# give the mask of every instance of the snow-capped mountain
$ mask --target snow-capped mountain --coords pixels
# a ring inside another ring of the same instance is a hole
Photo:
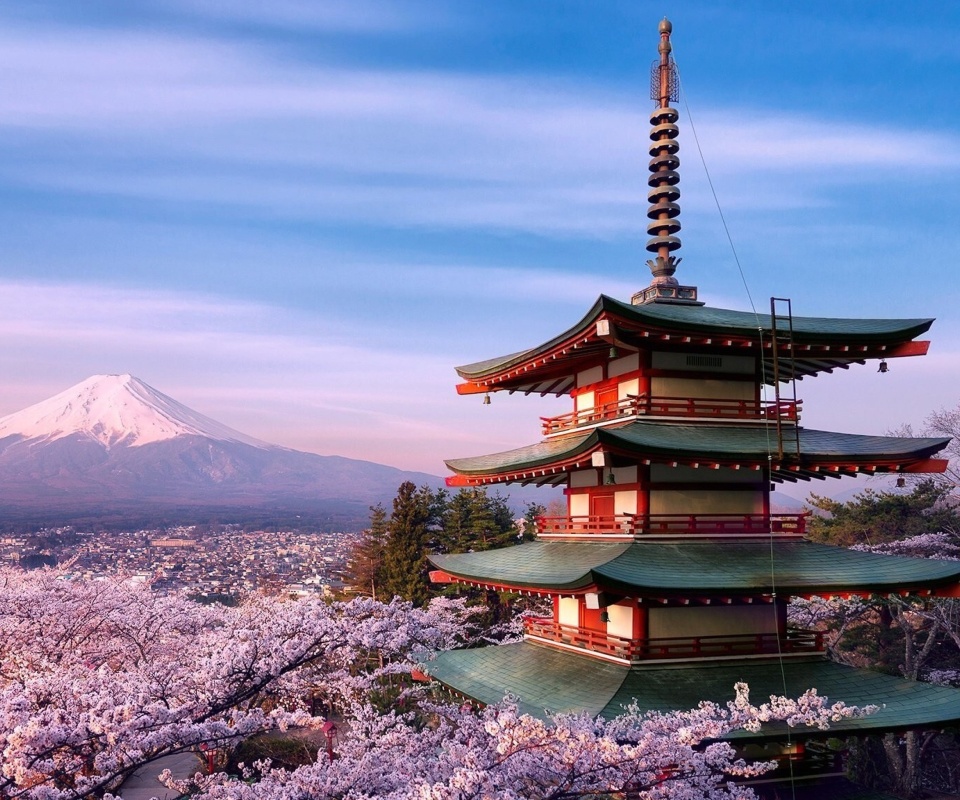
[[[0,521],[29,518],[43,523],[71,516],[96,519],[101,511],[115,517],[137,512],[164,514],[165,510],[196,515],[201,508],[223,515],[237,509],[272,509],[284,513],[331,519],[331,524],[362,525],[373,503],[389,503],[401,483],[407,480],[439,488],[443,482],[438,476],[405,471],[372,462],[300,452],[270,444],[239,432],[189,408],[131,375],[100,375],[88,379],[48,399],[0,419]]]
[[[193,410],[151,387],[131,374],[117,375],[95,375],[48,399],[0,419],[0,440],[9,436],[19,436],[28,440],[48,442],[72,435],[85,436],[109,448],[114,445],[139,446],[187,435],[194,435],[227,442],[240,442],[256,447],[272,447],[267,443],[247,436]]]

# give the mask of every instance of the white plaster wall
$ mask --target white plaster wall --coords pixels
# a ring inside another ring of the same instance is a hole
[[[763,512],[763,493],[759,491],[732,491],[701,489],[688,490],[650,490],[650,514],[758,514]]]
[[[614,495],[614,508],[615,514],[635,514],[637,510],[638,491],[634,490],[628,490],[626,491],[616,491]]]
[[[579,599],[576,597],[561,597],[559,600],[559,607],[558,620],[559,624],[574,627],[579,627]]]
[[[628,380],[618,383],[618,400],[625,400],[629,395],[637,396],[640,392],[638,378]]]
[[[608,363],[608,377],[616,377],[639,369],[639,353],[634,353],[627,356],[613,360]]]
[[[778,630],[774,605],[763,605],[685,608],[650,608],[648,619],[648,629],[650,638],[660,638],[736,634],[774,633]]]
[[[607,625],[607,634],[617,636],[629,639],[633,637],[633,620],[634,610],[632,607],[623,605],[611,605],[606,608],[609,618]]]
[[[703,354],[711,362],[706,365],[701,366],[689,362],[687,356],[692,355],[695,359],[697,354],[662,352],[652,352],[651,357],[651,368],[658,369],[715,372],[725,372],[739,374],[753,374],[756,370],[756,359],[750,356],[721,355],[721,367],[713,366],[716,356]]]
[[[578,394],[575,398],[575,409],[578,411],[589,411],[595,409],[595,393],[592,391],[588,391]]]
[[[570,473],[570,486],[574,488],[595,486],[598,485],[598,474],[596,469],[574,471]]]
[[[577,493],[569,495],[569,502],[570,516],[588,516],[590,512],[589,494],[585,493]]]
[[[752,382],[690,379],[680,378],[654,377],[651,380],[651,392],[654,397],[699,398],[740,400],[753,401],[755,397],[755,387]]]
[[[604,375],[602,366],[597,366],[577,373],[577,387],[583,387],[603,380]]]

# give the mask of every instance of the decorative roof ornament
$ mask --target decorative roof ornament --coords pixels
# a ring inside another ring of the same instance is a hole
[[[672,25],[665,17],[659,24],[660,41],[658,49],[661,57],[653,63],[651,74],[651,98],[658,103],[651,115],[649,176],[648,183],[650,187],[647,232],[653,237],[646,243],[646,250],[657,255],[646,262],[654,276],[649,287],[632,296],[632,304],[662,303],[703,304],[698,302],[696,287],[681,286],[674,276],[677,266],[682,259],[671,254],[681,247],[681,241],[675,234],[680,230],[679,181],[678,113],[669,103],[679,100],[679,82],[676,67],[671,55],[672,47],[670,41]]]

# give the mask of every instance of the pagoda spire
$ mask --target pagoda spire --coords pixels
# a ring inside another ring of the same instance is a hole
[[[649,176],[648,183],[650,187],[647,232],[653,237],[646,243],[646,250],[656,255],[646,262],[654,276],[649,287],[634,295],[632,301],[635,305],[655,302],[696,303],[697,292],[695,287],[680,286],[674,274],[681,259],[672,254],[681,247],[680,237],[674,235],[680,230],[679,179],[678,111],[669,104],[679,99],[679,83],[670,40],[672,25],[665,17],[659,24],[659,60],[654,62],[651,73],[651,97],[657,104],[651,115]]]

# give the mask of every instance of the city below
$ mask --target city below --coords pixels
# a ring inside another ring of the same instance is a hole
[[[252,591],[296,595],[333,594],[343,588],[342,578],[348,554],[358,535],[354,533],[295,530],[248,530],[237,524],[212,524],[113,532],[80,531],[71,527],[42,530],[38,532],[6,535],[0,538],[0,563],[30,567],[61,565],[65,576],[89,580],[125,574],[133,581],[148,583],[155,592],[186,592],[200,601],[230,602]]]

